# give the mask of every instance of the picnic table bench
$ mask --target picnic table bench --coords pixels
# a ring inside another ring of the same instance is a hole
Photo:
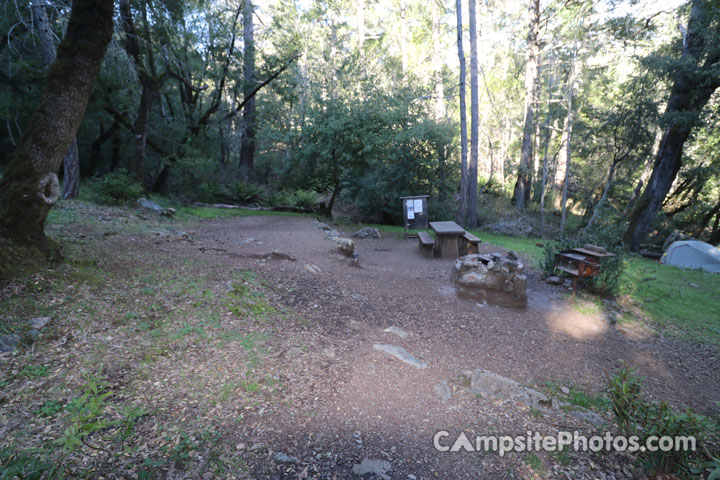
[[[479,248],[478,246],[481,241],[480,239],[471,233],[466,231],[463,235],[458,238],[459,246],[459,252],[460,256],[471,254],[479,254]]]
[[[433,258],[433,249],[435,242],[433,238],[429,233],[425,232],[419,232],[418,235],[420,251],[426,258]]]

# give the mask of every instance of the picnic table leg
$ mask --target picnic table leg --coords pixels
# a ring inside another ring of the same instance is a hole
[[[574,304],[576,301],[576,296],[577,280],[577,276],[573,276],[573,281],[572,296],[572,300]]]

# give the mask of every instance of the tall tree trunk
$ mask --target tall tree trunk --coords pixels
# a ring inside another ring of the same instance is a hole
[[[600,210],[608,195],[614,180],[615,171],[619,161],[618,159],[615,159],[611,165],[608,175],[606,183],[600,198],[594,207],[593,212],[585,227],[583,228],[582,232],[584,233],[588,231],[592,226],[594,222],[599,214]]]
[[[133,154],[131,164],[131,171],[136,179],[142,182],[143,188],[147,191],[151,191],[153,188],[149,174],[146,170],[145,163],[147,140],[147,135],[151,109],[155,97],[155,93],[151,84],[153,79],[147,77],[141,78],[142,86],[140,102],[134,126],[134,135]]]
[[[720,32],[712,30],[711,20],[716,14],[717,7],[704,0],[693,0],[683,51],[684,67],[677,70],[666,110],[668,120],[654,164],[653,171],[642,195],[629,215],[629,225],[625,237],[626,245],[637,252],[641,243],[672,185],[682,164],[682,156],[684,144],[698,121],[699,115],[720,83],[715,64],[720,60],[720,49],[713,39],[708,43],[705,39],[706,34],[712,38]]]
[[[457,222],[461,224],[465,224],[467,201],[467,189],[468,183],[467,176],[467,125],[466,102],[466,64],[463,46],[463,38],[462,5],[461,0],[456,0],[457,34],[457,44],[460,67],[459,90],[460,122],[461,144],[461,178],[460,199],[457,217]]]
[[[120,159],[121,137],[119,131],[113,136],[112,149],[111,160],[110,171],[115,171],[119,167]]]
[[[476,11],[476,0],[469,0],[469,8],[470,60],[471,105],[470,157],[468,169],[468,181],[467,216],[466,223],[469,228],[473,228],[477,226],[478,174],[479,132],[478,97],[479,87],[478,81],[477,36]]]
[[[49,68],[55,59],[56,53],[56,49],[48,16],[46,3],[33,0],[31,8],[33,15],[33,19],[36,33],[40,41],[41,52],[46,68]],[[79,191],[80,171],[77,141],[74,139],[69,149],[64,158],[63,169],[64,174],[62,195],[62,199],[77,198]]]
[[[540,202],[541,224],[541,237],[544,233],[545,223],[544,215],[545,197],[548,175],[548,150],[553,138],[554,130],[550,128],[551,108],[551,101],[553,85],[553,77],[551,72],[548,77],[547,100],[547,111],[544,124],[545,132],[545,140],[540,189]]]
[[[553,187],[556,191],[554,206],[554,208],[559,209],[561,208],[561,204],[562,192],[565,179],[568,159],[566,146],[568,140],[567,135],[570,130],[570,116],[568,111],[563,121],[562,132],[560,143],[560,148],[557,154],[557,158],[553,180]]]
[[[243,62],[244,96],[246,98],[250,97],[255,87],[255,52],[253,18],[253,7],[252,0],[244,0],[243,17],[243,35],[244,45]],[[243,109],[243,134],[241,143],[240,162],[243,179],[247,181],[254,167],[255,141],[255,99],[254,96],[248,100]]]
[[[504,133],[504,139],[502,143],[502,147],[501,152],[500,159],[498,163],[498,177],[501,185],[504,187],[506,183],[505,172],[505,164],[508,159],[508,154],[512,137],[512,125],[510,121],[509,117],[505,117],[503,129]]]
[[[576,31],[575,36],[571,69],[568,80],[567,91],[567,115],[565,121],[565,130],[563,134],[565,138],[565,173],[563,182],[562,195],[561,212],[560,235],[564,235],[565,226],[567,214],[567,207],[568,193],[571,170],[571,148],[572,132],[575,114],[573,105],[573,101],[577,78],[579,78],[582,65],[577,59],[578,51],[578,32]]]
[[[564,232],[567,214],[567,208],[568,192],[571,168],[571,149],[572,131],[574,120],[573,100],[575,79],[574,77],[575,69],[574,66],[568,82],[567,103],[567,115],[565,123],[566,129],[564,133],[565,141],[564,149],[565,165],[564,177],[562,190],[561,211],[560,236],[563,236]]]
[[[714,216],[718,215],[720,212],[720,198],[718,202],[702,219],[699,224],[693,233],[693,237],[698,238],[703,232]]]
[[[443,57],[444,53],[442,48],[441,41],[442,36],[440,30],[441,26],[440,19],[440,5],[436,2],[432,2],[430,6],[432,18],[432,34],[434,78],[435,88],[435,115],[436,119],[440,120],[444,119],[446,115],[444,86],[442,74],[443,64]]]
[[[49,69],[41,103],[28,123],[28,127],[16,150],[9,159],[3,177],[0,181],[0,237],[27,248],[31,246],[49,247],[44,232],[44,223],[50,209],[59,199],[58,170],[82,121],[104,54],[113,32],[112,20],[113,0],[74,0],[65,36],[57,50],[57,57]]]
[[[72,199],[77,198],[79,193],[80,175],[79,153],[76,138],[74,138],[69,149],[64,158],[63,163],[63,180],[62,199]]]
[[[659,146],[664,132],[659,128],[656,133],[655,140],[653,145],[652,154],[644,161],[643,170],[632,193],[630,198],[622,213],[622,218],[625,219],[632,210],[637,199],[640,195],[644,186],[652,171],[653,160],[659,150]]]
[[[710,237],[708,241],[711,245],[720,246],[720,211],[716,216],[712,232]]]
[[[538,69],[538,38],[540,18],[540,0],[530,0],[528,6],[530,18],[527,43],[527,53],[525,77],[525,96],[523,138],[521,149],[521,156],[518,171],[518,175],[514,190],[515,205],[518,210],[522,211],[530,197],[532,182],[533,135],[534,111],[534,101],[536,96]]]
[[[133,21],[130,0],[119,0],[119,9],[122,26],[125,34],[125,40],[124,45],[127,52],[133,59],[141,85],[140,101],[133,129],[133,153],[130,168],[131,172],[136,179],[142,183],[144,189],[149,191],[153,188],[148,172],[146,172],[145,163],[147,136],[150,114],[158,89],[158,79],[151,73],[154,69],[152,57],[150,53],[152,46],[147,46],[148,65],[144,64],[138,34]]]
[[[103,123],[99,122],[99,133],[97,138],[91,143],[91,152],[86,173],[89,177],[95,174],[99,166],[102,146],[114,135],[115,135],[118,129],[118,125],[116,121],[109,129],[105,130]]]

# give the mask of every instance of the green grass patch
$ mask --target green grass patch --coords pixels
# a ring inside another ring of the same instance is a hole
[[[533,262],[533,266],[538,266],[543,256],[543,248],[536,245],[536,243],[543,243],[543,240],[537,238],[523,237],[515,237],[477,230],[471,230],[472,233],[482,240],[482,242],[491,243],[499,246],[522,254],[527,257]]]
[[[676,337],[720,345],[720,275],[685,269],[660,264],[656,262],[638,257],[630,258],[628,267],[621,278],[620,294],[628,296],[638,308],[650,318],[661,332]]]
[[[568,403],[573,406],[579,407],[601,413],[607,412],[610,407],[610,400],[604,393],[591,393],[573,385],[566,387],[568,393],[563,392],[562,387],[556,383],[549,381],[545,381],[542,385],[546,391],[550,395]],[[569,411],[573,408],[567,408]]]
[[[177,211],[175,217],[177,220],[204,219],[212,219],[238,217],[265,216],[313,216],[315,215],[295,212],[269,211],[261,211],[242,209],[228,209],[209,207],[191,206],[175,208]]]
[[[535,472],[539,475],[544,476],[546,475],[546,470],[542,461],[536,454],[530,454],[525,457],[523,461]]]
[[[19,372],[17,376],[21,378],[26,378],[33,379],[48,376],[49,374],[49,367],[40,365],[27,365]]]

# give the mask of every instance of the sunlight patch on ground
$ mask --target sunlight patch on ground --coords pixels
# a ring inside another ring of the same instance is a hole
[[[566,305],[561,305],[554,309],[548,311],[545,315],[549,328],[555,333],[564,334],[572,337],[578,340],[587,340],[604,335],[608,332],[609,326],[602,314],[597,314],[587,315],[579,312],[570,304]]]

